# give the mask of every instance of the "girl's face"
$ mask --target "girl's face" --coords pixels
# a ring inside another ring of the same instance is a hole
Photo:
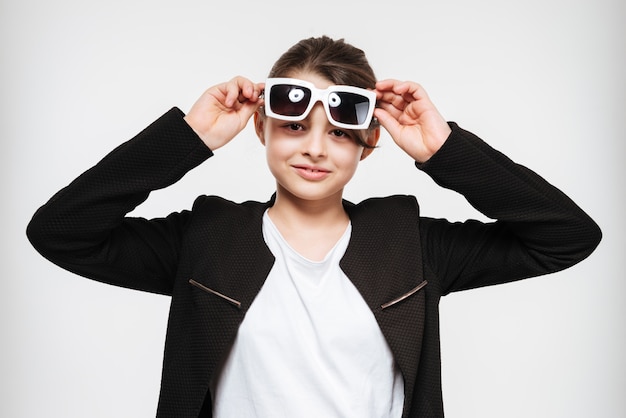
[[[265,146],[268,165],[277,182],[277,192],[279,196],[309,201],[341,200],[344,188],[354,174],[360,160],[366,157],[372,151],[357,144],[354,139],[355,132],[335,127],[328,120],[322,104],[318,101],[305,120],[294,122],[284,121],[255,114],[255,127],[260,140]],[[325,88],[332,84],[321,76],[311,73],[295,73],[291,77],[311,82],[318,88]],[[371,133],[369,140],[373,146],[378,139],[379,130]]]

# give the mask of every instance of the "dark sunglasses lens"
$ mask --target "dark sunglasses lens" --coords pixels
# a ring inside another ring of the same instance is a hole
[[[279,84],[271,87],[269,101],[272,111],[277,114],[285,116],[299,116],[304,113],[311,99],[311,92],[309,88],[294,85],[284,84]]]
[[[334,92],[330,94],[328,99],[330,112],[333,119],[338,122],[346,124],[357,125],[365,124],[370,106],[368,98],[362,95],[348,92]]]

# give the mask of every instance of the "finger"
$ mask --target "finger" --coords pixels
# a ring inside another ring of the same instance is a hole
[[[386,80],[381,80],[377,82],[375,86],[377,91],[383,92],[388,91],[393,91],[393,87],[401,82],[397,80],[393,79],[384,79]]]
[[[377,105],[377,107],[383,109],[396,119],[400,118],[401,116],[404,111],[404,107],[397,104],[390,103],[385,101],[379,101]]]
[[[255,83],[251,82],[251,94],[249,98],[251,101],[255,102],[258,100],[263,89],[263,84],[261,83]]]
[[[391,91],[381,93],[381,97],[378,100],[379,104],[382,105],[386,104],[392,106],[401,111],[405,108],[408,102],[403,96]]]
[[[238,77],[237,80],[239,90],[238,99],[237,99],[239,103],[244,103],[247,101],[257,102],[258,101],[262,91],[263,91],[264,83],[254,83],[248,79],[242,77]]]
[[[396,137],[401,129],[401,125],[398,121],[396,117],[386,110],[382,108],[376,108],[374,111],[374,115],[378,120],[381,125],[387,130],[392,137]]]
[[[249,100],[247,102],[243,103],[241,107],[238,111],[241,116],[242,120],[245,121],[244,125],[259,108],[262,104],[262,101],[258,100],[255,101]]]
[[[401,95],[408,101],[419,100],[429,98],[424,88],[418,83],[407,81],[398,84],[394,86],[394,90],[397,94]]]
[[[414,82],[390,79],[380,81],[376,84],[377,98],[379,101],[391,103],[393,105],[398,109],[402,110],[406,108],[406,106],[416,100],[418,100],[425,94],[420,85]]]
[[[244,102],[253,98],[255,85],[249,80],[242,77],[238,79],[240,88],[240,102]]]
[[[224,105],[229,108],[232,108],[239,99],[241,92],[240,84],[237,78],[234,78],[224,84],[223,89],[225,90],[223,91],[224,95]]]
[[[258,82],[255,86],[255,94],[257,94],[257,100],[259,101],[261,105],[264,104],[264,97],[262,97],[263,92],[264,94],[265,87],[265,83],[263,82],[259,83]]]
[[[390,79],[381,81],[376,84],[376,88],[382,98],[386,94],[393,93],[402,97],[407,102],[420,99],[427,96],[426,92],[420,84],[410,81],[401,81]]]
[[[254,83],[248,80],[246,85],[245,94],[244,93],[245,98],[253,102],[258,101],[262,92],[264,88],[264,83]]]

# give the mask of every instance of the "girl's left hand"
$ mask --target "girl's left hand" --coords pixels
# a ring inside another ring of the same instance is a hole
[[[376,87],[378,106],[375,110],[374,115],[388,132],[396,143],[400,147],[417,162],[421,163],[425,162],[438,151],[452,131],[446,121],[431,102],[425,90],[418,83],[407,81],[403,82],[396,80],[389,79],[377,82]]]

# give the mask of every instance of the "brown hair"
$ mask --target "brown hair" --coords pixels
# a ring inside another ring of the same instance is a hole
[[[269,77],[288,77],[298,72],[309,72],[318,74],[336,85],[348,85],[371,89],[375,88],[376,80],[375,74],[362,50],[353,46],[342,39],[335,40],[327,36],[306,38],[295,44],[282,55],[275,63],[269,73]],[[374,148],[365,141],[367,136],[364,132],[354,131],[358,133],[355,139],[358,144],[368,148]],[[374,123],[370,128],[370,130],[378,125]]]
[[[269,77],[286,77],[295,72],[313,72],[326,78],[334,84],[341,85],[348,85],[374,89],[376,81],[375,75],[363,51],[347,43],[343,39],[335,40],[327,36],[303,39],[288,50],[276,61],[270,72]]]

